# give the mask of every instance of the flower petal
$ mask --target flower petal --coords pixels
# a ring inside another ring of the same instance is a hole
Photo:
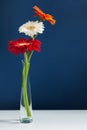
[[[24,54],[27,50],[30,51],[30,52],[36,50],[34,51],[40,52],[41,44],[41,43],[39,40],[35,39],[36,40],[29,39],[17,39],[19,40],[14,40],[9,42],[9,44],[8,48],[9,52],[12,52],[13,50],[14,54],[18,55],[16,54],[23,53]]]
[[[44,13],[38,6],[35,6],[33,7],[35,12],[35,16],[40,16],[44,22],[45,20],[50,22],[51,24],[55,24],[56,22],[56,20],[54,19],[52,15]]]

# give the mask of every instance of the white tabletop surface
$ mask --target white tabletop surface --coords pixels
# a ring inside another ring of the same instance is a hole
[[[87,110],[34,110],[33,113],[33,122],[28,124],[25,124],[17,122],[16,119],[20,118],[19,117],[19,111],[14,111],[11,110],[7,111],[0,111],[0,130],[87,130]]]

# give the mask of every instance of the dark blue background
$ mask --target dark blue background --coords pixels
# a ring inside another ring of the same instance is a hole
[[[16,56],[8,52],[8,41],[26,36],[23,34],[18,34],[18,27],[29,20],[37,20],[33,16],[33,11],[32,6],[37,5],[46,12],[51,14],[56,18],[57,22],[55,26],[51,26],[49,22],[45,22],[45,30],[43,35],[39,35],[38,39],[42,40],[42,50],[40,54],[35,52],[32,58],[31,63],[31,72],[30,70],[31,80],[32,97],[33,103],[33,109],[87,109],[87,0],[50,0],[44,1],[40,0],[36,1],[32,0],[0,0],[0,109],[19,109],[20,94],[21,86],[21,75],[22,65],[21,63],[22,55]]]

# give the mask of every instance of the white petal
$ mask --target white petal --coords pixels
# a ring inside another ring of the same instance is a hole
[[[32,37],[38,33],[43,33],[44,29],[44,25],[43,22],[35,21],[28,21],[28,22],[19,27],[19,32],[21,33],[25,33],[25,35],[27,35],[31,37]]]

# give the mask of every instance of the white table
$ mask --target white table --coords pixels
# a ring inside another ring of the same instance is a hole
[[[10,111],[0,111],[0,130],[87,130],[87,110],[51,110],[53,111],[49,110],[39,110],[33,111],[33,117],[34,119],[32,123],[26,124],[19,123],[16,121],[15,120],[19,118],[19,111],[12,111],[8,110]]]

